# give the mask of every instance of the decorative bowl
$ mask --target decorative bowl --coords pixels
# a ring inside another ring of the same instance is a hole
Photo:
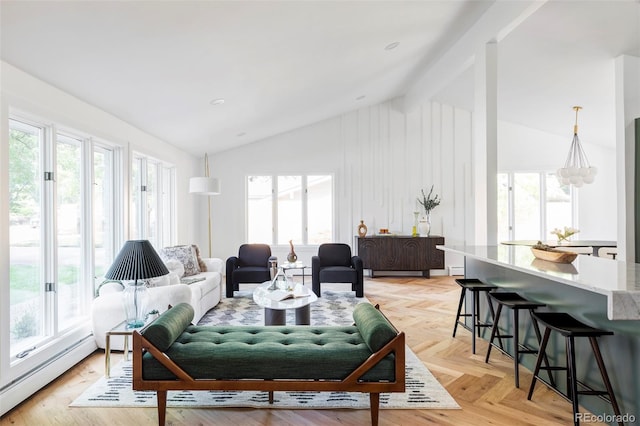
[[[531,250],[534,256],[538,259],[544,260],[557,263],[570,263],[574,261],[578,255],[578,253],[573,252],[556,250],[552,249],[545,250],[537,249],[532,247]]]

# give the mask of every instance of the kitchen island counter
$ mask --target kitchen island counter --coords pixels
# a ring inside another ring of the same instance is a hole
[[[607,304],[607,317],[612,320],[640,320],[640,264],[630,263],[622,261],[583,255],[579,255],[572,263],[564,264],[541,260],[534,257],[529,247],[512,245],[480,246],[455,246],[439,245],[438,248],[444,251],[459,254],[465,256],[465,263],[472,259],[523,273],[606,296]]]

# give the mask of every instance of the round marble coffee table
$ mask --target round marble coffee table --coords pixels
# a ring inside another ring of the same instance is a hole
[[[295,325],[310,325],[310,305],[318,299],[314,292],[307,288],[298,284],[295,289],[296,294],[302,295],[305,297],[297,297],[278,301],[271,298],[272,291],[267,288],[271,286],[271,281],[266,281],[255,288],[253,294],[253,299],[255,303],[264,308],[265,316],[265,325],[286,325],[286,309],[295,309]]]

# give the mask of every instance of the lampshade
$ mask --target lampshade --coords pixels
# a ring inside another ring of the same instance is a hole
[[[220,183],[218,179],[210,177],[191,177],[189,183],[189,192],[192,193],[207,195],[216,195],[220,194]]]
[[[577,106],[572,107],[576,112],[576,119],[574,127],[574,135],[564,167],[557,170],[556,176],[561,185],[573,185],[579,188],[585,184],[592,184],[597,173],[597,168],[590,166],[579,139],[578,134],[578,128],[577,121],[578,111],[583,107]]]
[[[151,244],[148,240],[131,240],[126,242],[117,256],[112,265],[105,275],[107,279],[136,281],[140,279],[144,280],[168,274],[169,272],[165,265]]]

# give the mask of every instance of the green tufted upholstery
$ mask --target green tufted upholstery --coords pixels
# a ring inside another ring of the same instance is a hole
[[[313,379],[336,380],[344,379],[375,352],[374,347],[380,348],[396,336],[396,332],[380,312],[368,303],[356,306],[354,314],[357,326],[325,326],[321,327],[291,326],[186,326],[173,343],[163,349],[167,356],[195,379]],[[391,353],[361,378],[366,381],[395,381],[395,356]],[[176,377],[157,361],[149,352],[143,356],[143,379],[148,380],[172,380]],[[154,338],[165,346],[170,337],[176,335],[174,326],[185,321],[184,312],[179,311],[174,314],[181,319],[173,321],[163,317],[170,317],[178,305],[165,313],[158,320],[163,326],[162,333],[154,331]],[[143,331],[145,338],[155,323]]]

